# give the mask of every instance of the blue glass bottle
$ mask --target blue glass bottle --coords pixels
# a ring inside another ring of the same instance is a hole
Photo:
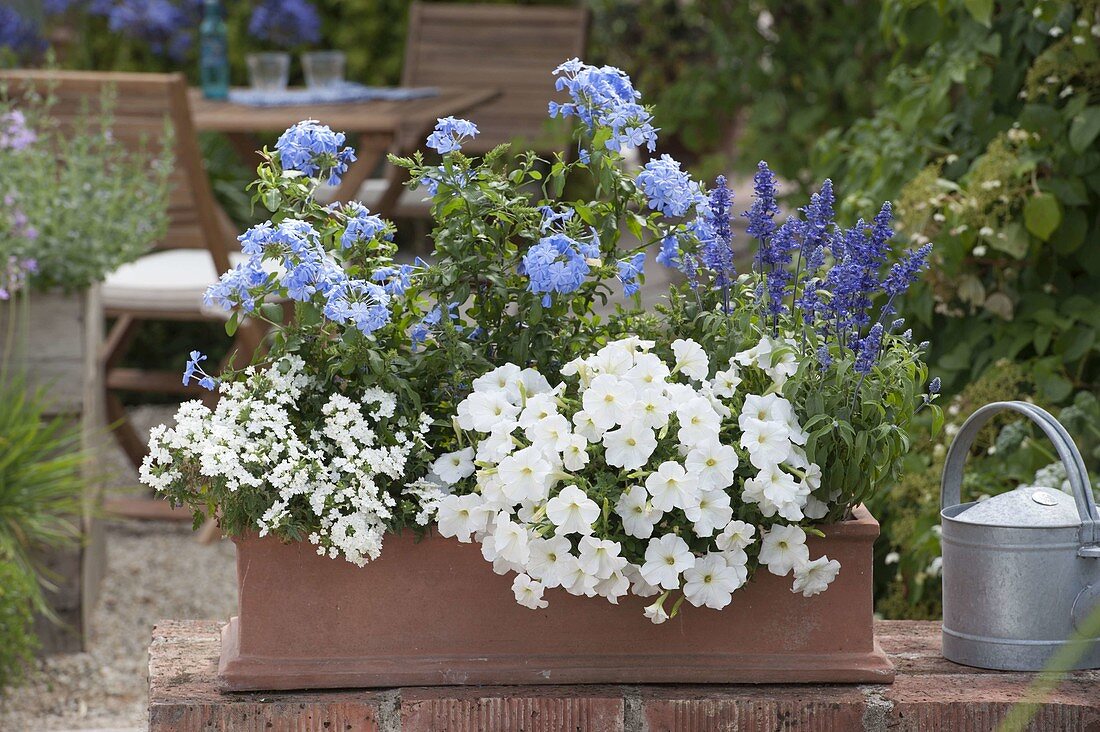
[[[203,93],[206,98],[222,100],[228,98],[229,80],[228,43],[228,31],[219,0],[204,0],[204,15],[200,28],[200,76]]]

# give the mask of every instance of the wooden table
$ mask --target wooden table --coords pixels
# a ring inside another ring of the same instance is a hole
[[[356,196],[361,185],[391,150],[399,154],[408,154],[421,144],[440,117],[463,115],[473,108],[496,97],[500,93],[495,89],[446,87],[434,96],[400,101],[378,100],[333,104],[258,107],[225,101],[206,100],[198,89],[190,90],[190,103],[196,129],[200,131],[214,131],[226,134],[239,152],[251,161],[261,146],[257,141],[258,133],[279,132],[303,119],[315,119],[335,130],[358,135],[357,161],[350,166],[335,193],[335,200],[348,201]],[[392,168],[387,171],[388,184],[384,196],[375,207],[378,214],[389,215],[399,197],[404,179],[401,171]]]

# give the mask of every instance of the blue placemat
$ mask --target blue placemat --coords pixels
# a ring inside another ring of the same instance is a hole
[[[375,100],[402,101],[439,95],[439,89],[432,87],[373,87],[351,82],[344,82],[338,85],[321,89],[297,88],[275,91],[248,89],[231,89],[229,93],[229,101],[250,106],[261,107],[348,103]]]

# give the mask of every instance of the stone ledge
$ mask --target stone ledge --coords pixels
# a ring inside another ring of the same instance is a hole
[[[1034,674],[985,671],[952,664],[941,657],[939,623],[883,620],[875,625],[879,641],[898,669],[896,682],[889,686],[834,685],[441,687],[317,692],[221,693],[216,678],[221,623],[216,621],[163,621],[154,628],[150,654],[150,731],[195,732],[212,730],[270,732],[472,732],[476,730],[516,732],[647,732],[753,730],[994,730],[1014,704],[1026,699]],[[1039,706],[1031,728],[1038,730],[1100,732],[1100,670],[1070,674]]]

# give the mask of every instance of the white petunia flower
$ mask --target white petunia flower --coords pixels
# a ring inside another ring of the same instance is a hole
[[[489,434],[477,444],[476,460],[489,463],[498,463],[514,451],[517,445],[512,433],[519,425],[515,422],[501,422],[493,427]]]
[[[586,570],[576,558],[572,558],[567,567],[563,570],[562,581],[562,587],[571,594],[579,596],[595,597],[598,578]]]
[[[735,354],[733,360],[743,366],[747,366],[754,365],[760,368],[764,368],[770,366],[770,362],[773,345],[771,339],[765,336],[753,347]]]
[[[475,470],[474,459],[474,450],[471,446],[461,450],[445,454],[438,458],[432,465],[433,472],[448,485],[452,485],[473,474]]]
[[[547,589],[561,585],[564,572],[569,569],[571,560],[576,559],[571,555],[572,547],[570,541],[562,535],[557,535],[548,539],[538,537],[532,538],[529,542],[530,557],[526,569],[534,577],[542,582]]]
[[[721,444],[716,440],[699,444],[692,449],[685,458],[685,466],[688,472],[697,476],[701,490],[725,489],[733,484],[736,469],[739,463],[736,451],[733,447]]]
[[[808,487],[796,480],[793,476],[776,466],[771,466],[759,472],[756,480],[767,503],[770,503],[781,516],[789,521],[799,521],[803,518],[802,507],[804,506],[809,493]]]
[[[693,567],[684,571],[684,593],[686,600],[696,607],[706,607],[719,610],[727,606],[732,601],[732,593],[744,584],[744,579],[736,569],[730,566],[721,555],[712,553],[698,559]]]
[[[584,410],[579,410],[573,416],[572,421],[574,425],[574,432],[583,436],[591,442],[597,443],[601,440],[604,430],[599,428],[588,412]]]
[[[631,589],[631,593],[640,597],[649,597],[660,594],[661,589],[647,582],[641,574],[639,565],[629,564],[624,568],[623,573],[630,582]]]
[[[744,430],[744,424],[753,419],[766,422],[772,422],[787,423],[793,419],[794,414],[793,407],[788,400],[772,392],[772,394],[760,395],[751,394],[747,395],[739,416],[739,424]]]
[[[622,427],[606,432],[603,436],[604,458],[608,465],[626,470],[633,470],[643,467],[648,461],[658,444],[653,430],[637,422],[629,422]]]
[[[473,380],[473,392],[482,393],[506,392],[519,381],[521,370],[516,364],[507,363]]]
[[[562,450],[562,459],[565,468],[570,471],[582,471],[589,461],[590,456],[587,450],[588,442],[582,434],[572,433],[567,439]]]
[[[719,431],[721,427],[721,419],[709,401],[703,397],[696,397],[683,404],[677,406],[676,413],[679,424],[678,439],[683,446],[692,447],[706,443],[717,441]]]
[[[557,414],[557,401],[552,395],[543,393],[535,395],[528,398],[518,420],[520,426],[526,430],[543,420]]]
[[[561,534],[576,533],[586,535],[591,534],[593,529],[592,525],[600,515],[600,507],[575,485],[571,485],[562,489],[557,496],[550,499],[546,505],[546,513],[551,522],[556,526]]]
[[[639,485],[633,485],[621,494],[615,508],[616,512],[622,520],[625,532],[631,536],[642,539],[651,538],[655,523],[663,516],[662,512],[654,508],[649,502],[650,497],[646,489]]]
[[[805,517],[814,520],[819,520],[825,517],[828,513],[829,509],[828,504],[820,500],[812,495],[806,497],[806,503],[802,510]],[[808,484],[805,489],[809,490]]]
[[[496,424],[514,420],[519,413],[519,407],[511,403],[503,392],[480,393],[476,392],[469,395],[459,406],[457,412],[457,422],[462,429],[473,430],[480,432],[490,432]]]
[[[605,598],[612,604],[618,604],[618,598],[627,595],[630,589],[630,582],[622,571],[615,571],[608,577],[599,581],[594,588],[597,595]]]
[[[506,512],[500,512],[494,521],[492,535],[495,557],[522,566],[526,565],[529,559],[528,533],[526,527],[511,520]]]
[[[545,417],[525,428],[525,435],[529,441],[546,451],[562,452],[568,447],[572,434],[569,421],[562,415],[556,413]]]
[[[802,592],[804,597],[810,597],[825,591],[830,583],[835,579],[841,567],[840,563],[835,560],[829,560],[827,556],[822,556],[817,559],[800,563],[794,567],[794,581],[791,592]]]
[[[775,525],[763,535],[759,557],[760,563],[766,565],[773,574],[780,576],[786,576],[799,563],[808,561],[809,551],[806,545],[806,534],[801,527],[794,525]]]
[[[584,570],[600,580],[607,579],[614,573],[625,567],[627,560],[620,556],[622,547],[615,541],[588,536],[583,536],[578,545],[579,555],[578,560]]]
[[[661,624],[667,621],[669,617],[663,606],[663,599],[648,606],[644,609],[644,615],[651,620],[653,624]]]
[[[530,398],[548,393],[552,391],[550,384],[543,374],[532,368],[525,368],[520,372],[517,383],[508,385],[508,396],[515,403],[519,403],[522,397]],[[522,386],[523,394],[519,393]]]
[[[453,537],[464,543],[470,542],[472,534],[485,530],[492,515],[492,509],[486,506],[483,497],[477,494],[448,495],[439,502],[436,521],[440,535],[448,538]]]
[[[507,498],[515,503],[526,501],[544,501],[550,491],[552,466],[538,448],[531,446],[518,451],[504,458],[497,467],[498,473],[502,481],[501,488]]]
[[[541,609],[547,607],[548,603],[543,599],[544,586],[527,575],[521,573],[516,576],[511,586],[517,603],[531,609]]]
[[[716,544],[719,550],[726,551],[745,548],[752,544],[756,531],[756,527],[741,520],[733,520],[728,523],[716,539]]]
[[[709,361],[705,350],[697,343],[690,339],[677,339],[671,345],[676,361],[676,370],[697,381],[705,380],[709,372]]]
[[[635,358],[632,345],[621,342],[612,342],[602,348],[588,360],[588,365],[599,374],[620,377],[624,376],[633,367]]]
[[[741,446],[749,452],[751,464],[761,470],[782,463],[790,455],[791,447],[786,426],[776,422],[767,422],[756,419],[750,417],[742,427]]]
[[[684,509],[693,504],[698,497],[698,482],[694,475],[687,473],[682,465],[673,461],[666,461],[659,466],[657,471],[648,476],[645,483],[646,488],[652,497],[652,503],[655,508],[666,512],[678,508]]]
[[[636,390],[629,382],[612,375],[603,374],[594,378],[588,389],[583,392],[582,399],[584,411],[588,413],[594,423],[602,432],[618,424],[626,424],[631,421],[632,410],[636,397]]]
[[[656,387],[639,389],[634,409],[634,420],[648,428],[658,430],[663,428],[668,422],[672,409],[672,401],[665,396],[663,389]]]
[[[699,493],[697,501],[685,508],[685,515],[692,523],[696,536],[707,537],[713,535],[716,530],[727,525],[733,514],[730,498],[723,490],[712,490]]]
[[[695,565],[696,559],[683,539],[675,534],[667,534],[650,540],[645,553],[645,562],[640,569],[642,576],[648,583],[667,589],[677,589],[680,584],[679,574]]]
[[[624,378],[633,384],[638,390],[662,386],[670,374],[670,368],[655,354],[644,353],[637,356],[632,367],[626,373]]]
[[[738,368],[735,361],[731,358],[728,369],[717,371],[711,383],[714,394],[721,398],[732,398],[736,393],[737,387],[743,382]]]

